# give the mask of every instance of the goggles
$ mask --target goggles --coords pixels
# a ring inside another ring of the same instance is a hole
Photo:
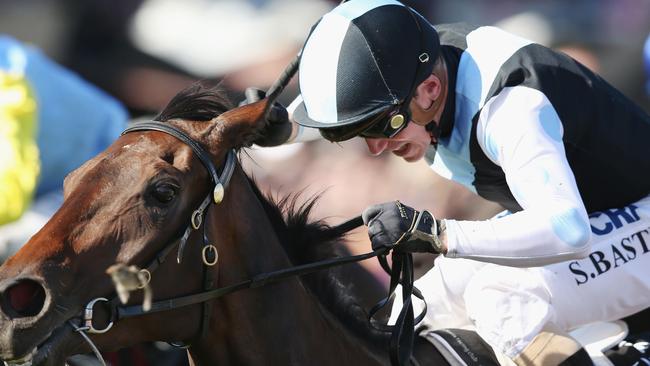
[[[401,111],[400,104],[398,106],[380,113],[361,122],[350,125],[324,129],[320,129],[321,135],[326,139],[333,142],[339,142],[347,140],[357,136],[365,138],[392,138],[406,127],[410,119],[410,113]]]

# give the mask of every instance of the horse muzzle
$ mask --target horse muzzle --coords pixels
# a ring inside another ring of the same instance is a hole
[[[42,279],[35,277],[20,277],[6,280],[0,283],[0,359],[11,365],[28,364],[35,352],[36,346],[47,338],[52,329],[52,317],[48,315],[50,306],[52,302],[50,292]]]

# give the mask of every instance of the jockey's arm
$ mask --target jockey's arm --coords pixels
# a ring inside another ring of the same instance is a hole
[[[446,256],[465,258],[511,266],[524,267],[539,266],[584,257],[589,253],[591,230],[586,210],[579,193],[575,178],[566,158],[562,137],[562,124],[551,104],[541,93],[523,93],[517,87],[506,89],[486,104],[480,118],[477,133],[479,144],[488,157],[505,172],[507,182],[511,192],[523,210],[516,213],[484,221],[464,221],[446,220],[447,228],[445,243],[447,247]]]

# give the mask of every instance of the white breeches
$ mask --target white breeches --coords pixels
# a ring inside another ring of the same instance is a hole
[[[534,268],[516,268],[461,259],[438,257],[433,268],[417,281],[416,285],[423,293],[427,301],[428,311],[423,324],[429,329],[452,328],[473,328],[497,351],[511,358],[517,356],[542,329],[557,329],[567,331],[592,322],[619,319],[637,312],[650,306],[650,196],[624,208],[608,210],[591,214],[590,221],[592,228],[591,250],[589,256],[583,259]],[[415,300],[416,313],[422,306]]]

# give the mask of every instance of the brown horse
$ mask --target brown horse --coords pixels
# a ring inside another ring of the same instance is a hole
[[[155,309],[165,299],[175,299],[250,279],[259,274],[337,255],[332,242],[340,241],[341,234],[319,222],[306,222],[313,201],[299,207],[285,199],[276,205],[265,198],[237,164],[222,201],[205,212],[200,230],[188,230],[187,242],[179,243],[196,208],[212,198],[217,177],[207,170],[196,149],[168,133],[146,130],[126,133],[103,152],[66,177],[64,203],[47,224],[0,268],[0,358],[9,364],[62,365],[70,355],[91,352],[90,343],[85,341],[87,327],[77,332],[85,305],[95,298],[115,298],[115,288],[106,272],[112,264],[121,263],[152,269],[149,286],[153,292]],[[365,309],[381,296],[381,287],[357,265],[350,265],[235,292],[217,299],[119,319],[111,312],[110,301],[94,308],[93,327],[115,320],[115,324],[104,334],[89,334],[99,350],[114,350],[147,341],[185,342],[192,365],[388,365],[387,336],[369,326]],[[183,132],[207,154],[210,162],[223,167],[230,151],[250,144],[263,125],[266,101],[227,111],[230,107],[220,92],[197,84],[176,96],[157,119]],[[184,255],[180,262],[160,255],[170,248]],[[142,304],[141,296],[131,296],[130,305]],[[435,363],[445,364],[436,352],[432,354]]]

